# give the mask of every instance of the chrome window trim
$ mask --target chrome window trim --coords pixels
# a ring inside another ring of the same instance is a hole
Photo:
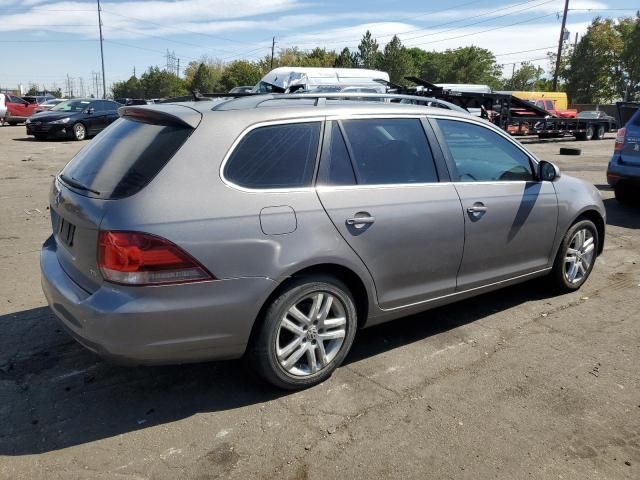
[[[414,183],[386,184],[352,185],[316,185],[315,189],[318,191],[325,191],[357,189],[370,189],[393,188],[404,188],[438,186],[458,185],[462,183],[477,184],[490,184],[495,185],[518,184],[525,185],[532,182],[520,180],[511,180],[509,181],[500,181],[458,182],[450,182],[452,181],[442,182]]]
[[[225,185],[231,188],[247,193],[281,193],[304,192],[315,192],[318,186],[314,185],[307,187],[273,188],[250,188],[241,186],[227,179],[224,174],[224,170],[229,159],[239,144],[247,134],[256,129],[267,126],[271,126],[284,125],[296,123],[303,123],[322,122],[333,120],[365,119],[370,118],[393,119],[397,118],[420,119],[426,118],[427,113],[417,114],[404,114],[406,113],[392,114],[363,113],[361,114],[337,114],[326,116],[298,117],[291,119],[284,119],[259,122],[251,125],[241,132],[237,139],[234,141],[225,155],[219,169],[219,174],[220,178]],[[343,186],[346,188],[353,188],[388,187],[392,184],[381,184],[379,185],[363,185]],[[442,182],[433,182],[422,184],[394,184],[396,186],[438,185]],[[322,138],[317,148],[322,149]]]

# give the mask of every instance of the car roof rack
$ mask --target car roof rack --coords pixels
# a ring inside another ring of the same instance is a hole
[[[315,100],[312,106],[321,106],[326,105],[326,100],[351,100],[355,101],[385,99],[398,100],[407,100],[414,104],[423,104],[432,102],[443,103],[448,103],[433,97],[414,95],[387,93],[340,92],[334,93],[327,92],[323,93],[302,93],[286,94],[282,93],[270,94],[245,94],[240,96],[244,98],[237,97],[221,103],[217,103],[212,109],[217,111],[234,110],[257,108],[264,103],[273,101],[310,99]],[[231,97],[235,95],[225,95]]]

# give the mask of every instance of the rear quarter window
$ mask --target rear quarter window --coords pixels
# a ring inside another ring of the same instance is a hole
[[[294,188],[310,186],[313,177],[320,135],[321,122],[308,122],[266,126],[256,128],[247,133],[235,147],[226,163],[223,173],[226,180],[242,187],[256,189]]]
[[[61,174],[98,193],[81,192],[85,195],[108,199],[117,199],[135,194],[147,185],[162,169],[174,155],[194,130],[185,126],[161,125],[140,122],[126,118],[120,118],[93,140],[72,159],[63,170]]]

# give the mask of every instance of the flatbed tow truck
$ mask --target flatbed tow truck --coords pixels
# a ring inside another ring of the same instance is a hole
[[[611,127],[607,120],[597,119],[562,118],[536,105],[509,94],[499,93],[462,92],[444,89],[417,77],[404,77],[418,86],[409,87],[392,84],[388,85],[389,89],[398,93],[432,97],[444,100],[457,105],[469,111],[473,109],[480,111],[480,115],[498,126],[513,135],[536,135],[540,138],[554,138],[568,136],[573,136],[578,140],[601,140]]]

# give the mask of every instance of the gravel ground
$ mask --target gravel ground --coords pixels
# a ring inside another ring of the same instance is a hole
[[[145,368],[128,368],[109,365],[78,345],[61,330],[46,305],[40,289],[38,258],[39,247],[50,231],[46,197],[53,176],[84,143],[60,141],[38,142],[25,139],[24,126],[0,127],[0,479],[41,479],[386,478],[482,479],[487,478],[640,479],[640,211],[619,206],[605,183],[606,164],[613,147],[612,137],[596,142],[522,140],[542,158],[556,162],[563,172],[597,183],[607,207],[609,225],[605,250],[586,285],[578,293],[551,297],[542,279],[360,332],[345,364],[325,383],[297,394],[275,391],[247,375],[240,362]],[[583,147],[582,156],[562,157],[557,154],[561,145]]]

